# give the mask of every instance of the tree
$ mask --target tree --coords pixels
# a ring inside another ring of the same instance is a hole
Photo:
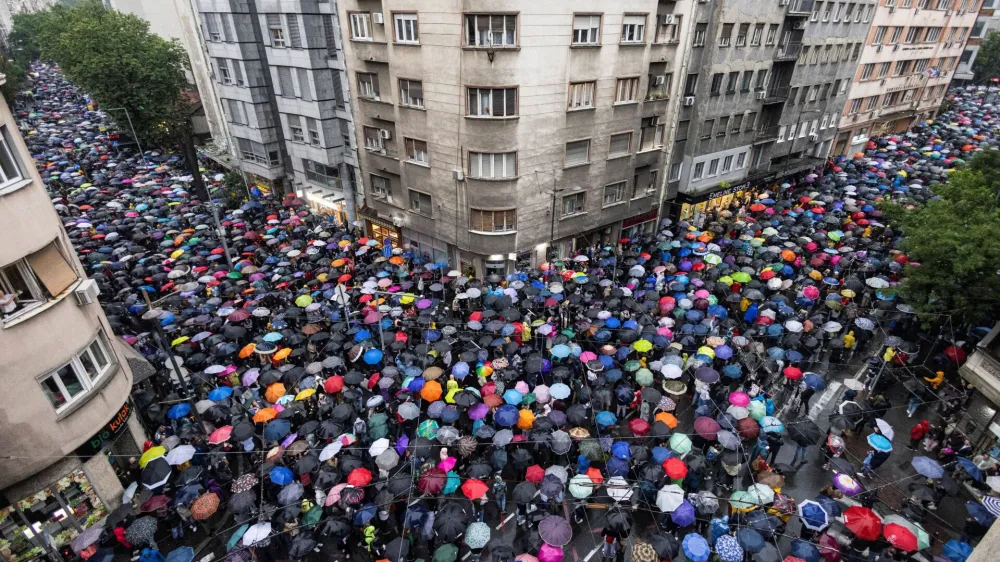
[[[227,207],[235,209],[244,204],[248,198],[246,183],[244,178],[240,172],[229,171],[224,175],[221,184],[219,196]]]
[[[934,192],[941,197],[908,211],[896,204],[887,209],[887,215],[898,219],[904,235],[902,248],[910,258],[899,292],[918,314],[927,314],[926,320],[935,321],[938,314],[951,314],[956,321],[972,321],[1000,313],[1000,243],[995,234],[1000,228],[1000,151],[990,150],[976,155],[966,166],[951,174],[948,183],[935,185]]]
[[[990,30],[980,44],[976,58],[973,64],[973,69],[975,76],[977,82],[987,82],[992,79],[1000,77],[1000,33],[994,30]]]

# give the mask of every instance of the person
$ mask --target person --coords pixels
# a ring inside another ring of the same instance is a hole
[[[937,391],[943,383],[945,379],[945,375],[943,371],[937,371],[934,377],[924,377],[924,380],[928,382],[931,386],[933,390]]]
[[[931,429],[929,422],[925,419],[912,427],[909,433],[910,438],[910,442],[907,448],[911,450],[917,450],[921,441],[930,433]]]
[[[923,401],[919,392],[911,392],[908,400],[907,409],[907,417],[912,417]]]
[[[125,527],[122,523],[113,529],[113,534],[117,542],[122,546],[130,550],[134,548],[132,544],[126,539],[125,534]]]
[[[141,552],[141,554],[139,558],[139,562],[165,562],[165,557],[155,548],[144,548]]]
[[[0,312],[4,317],[16,311],[17,307],[16,295],[13,293],[6,293],[0,290]]]
[[[809,410],[809,402],[817,390],[810,386],[806,385],[799,396],[799,404],[796,413],[800,415],[807,414]]]
[[[773,432],[766,432],[766,436],[768,451],[769,451],[767,460],[768,464],[773,465],[776,460],[781,447],[784,443],[781,433],[772,431]]]
[[[879,451],[874,449],[869,451],[864,459],[862,468],[858,475],[863,478],[874,475],[877,470],[891,455],[891,451]]]

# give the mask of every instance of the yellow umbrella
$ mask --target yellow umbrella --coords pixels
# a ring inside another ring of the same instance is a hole
[[[273,355],[273,359],[276,361],[280,361],[288,357],[292,351],[291,348],[283,348]]]
[[[182,336],[175,339],[171,342],[171,347],[174,347],[183,343],[191,339],[187,336]]]
[[[848,298],[854,298],[856,295],[855,291],[848,289],[843,289],[840,294],[845,297]]]
[[[702,346],[697,350],[697,354],[705,355],[713,359],[715,358],[715,351],[710,347],[706,346]]]
[[[637,352],[644,353],[649,352],[653,347],[651,342],[647,340],[641,339],[633,343],[633,347]]]
[[[178,258],[186,252],[182,249],[178,249],[171,253],[170,257],[174,259]]]
[[[163,446],[154,446],[143,453],[140,458],[138,463],[140,468],[144,468],[151,460],[165,455],[167,451]]]
[[[303,400],[313,396],[317,391],[313,388],[309,388],[299,392],[295,397],[295,400]]]

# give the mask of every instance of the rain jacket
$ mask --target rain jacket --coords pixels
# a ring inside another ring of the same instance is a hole
[[[913,427],[910,431],[910,438],[915,441],[922,439],[926,436],[930,429],[929,423],[927,420],[923,420]]]
[[[934,390],[938,389],[944,381],[944,371],[937,371],[934,377],[930,378],[924,376],[924,380],[931,384]]]
[[[853,331],[849,331],[843,338],[844,348],[847,349],[852,349],[856,343],[856,339]]]

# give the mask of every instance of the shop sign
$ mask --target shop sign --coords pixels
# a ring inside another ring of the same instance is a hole
[[[77,454],[81,456],[92,456],[103,450],[105,446],[112,442],[122,433],[126,430],[128,419],[132,413],[133,406],[130,401],[126,401],[109,422],[96,433],[86,442],[77,449]]]
[[[657,219],[657,209],[653,209],[645,213],[624,219],[621,228],[624,229],[653,220]]]

